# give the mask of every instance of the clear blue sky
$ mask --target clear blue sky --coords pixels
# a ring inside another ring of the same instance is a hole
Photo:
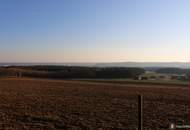
[[[130,61],[190,61],[190,0],[0,0],[0,62],[107,62]]]

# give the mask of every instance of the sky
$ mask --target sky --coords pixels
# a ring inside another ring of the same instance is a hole
[[[190,56],[190,4],[190,0],[0,0],[0,62],[73,62],[125,62],[129,61],[144,62],[170,62],[174,61],[185,62],[190,62]]]

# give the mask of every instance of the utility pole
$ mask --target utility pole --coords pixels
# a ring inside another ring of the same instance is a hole
[[[143,95],[138,95],[138,130],[143,130]]]

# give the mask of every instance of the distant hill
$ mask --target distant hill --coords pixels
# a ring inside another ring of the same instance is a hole
[[[167,67],[168,69],[168,67],[177,68],[190,68],[190,62],[114,62],[112,63],[99,63],[95,64],[95,67],[135,67],[150,68],[148,67],[157,68],[163,68]]]
[[[46,65],[61,66],[83,66],[90,67],[88,66],[93,66],[97,63],[87,63],[83,62],[79,63],[78,62],[74,63],[75,62],[71,63],[63,63],[59,62],[61,63],[56,63],[52,62],[51,64],[51,62],[43,63],[34,62],[32,63],[0,63],[0,67],[16,66],[30,66],[41,65],[48,66]]]
[[[87,63],[83,62],[79,63],[75,62],[77,63],[72,62],[74,63],[0,63],[0,66],[27,66],[42,65],[46,65],[63,66],[76,66],[93,67],[130,67],[145,68],[147,70],[156,70],[160,68],[179,68],[190,69],[190,62],[113,62],[97,63]]]

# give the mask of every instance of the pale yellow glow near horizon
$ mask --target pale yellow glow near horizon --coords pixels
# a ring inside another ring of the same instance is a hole
[[[180,52],[177,51],[179,50],[173,50],[169,51],[166,49],[159,48],[151,49],[153,48],[148,49],[144,49],[140,48],[134,49],[121,48],[117,49],[118,48],[96,49],[86,49],[88,50],[74,48],[76,49],[65,50],[62,51],[62,49],[58,50],[53,50],[55,49],[49,50],[40,51],[32,52],[28,51],[28,50],[20,52],[19,51],[15,51],[11,53],[7,52],[3,52],[3,55],[0,55],[0,62],[59,62],[57,63],[66,62],[129,62],[127,61],[136,62],[189,62],[190,60],[190,53],[188,50],[184,50]]]

